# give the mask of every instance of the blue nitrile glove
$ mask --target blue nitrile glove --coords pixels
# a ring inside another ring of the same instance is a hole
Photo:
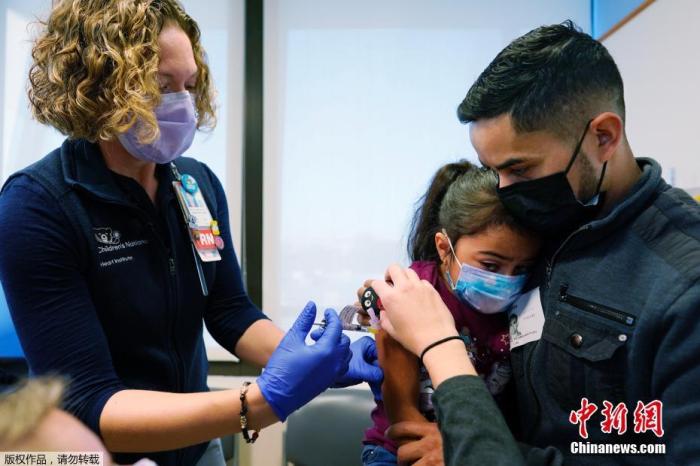
[[[310,301],[302,311],[292,327],[287,333],[271,356],[265,369],[256,382],[263,396],[281,421],[285,421],[289,414],[307,403],[329,387],[337,377],[347,371],[351,355],[349,349],[350,339],[342,333],[342,323],[334,310],[327,309],[324,314],[325,320],[328,324],[323,336],[313,345],[305,345],[305,339],[314,322],[316,314],[316,305]]]
[[[381,386],[383,379],[383,372],[379,365],[375,340],[368,336],[364,336],[351,344],[350,349],[352,356],[347,372],[339,376],[332,385],[335,388],[345,387],[365,382],[369,384],[374,396],[375,400],[381,400]],[[310,335],[312,339],[317,340],[324,334],[324,328],[317,328]]]

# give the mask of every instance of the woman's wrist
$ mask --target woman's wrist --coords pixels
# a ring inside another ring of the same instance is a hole
[[[424,354],[423,362],[430,375],[433,386],[436,389],[443,381],[455,376],[462,375],[478,375],[472,364],[463,341],[459,339],[452,339],[434,347]]]
[[[267,402],[259,388],[257,383],[251,383],[246,394],[246,399],[248,407],[248,426],[252,429],[259,430],[274,423],[279,422],[279,420],[270,406]]]

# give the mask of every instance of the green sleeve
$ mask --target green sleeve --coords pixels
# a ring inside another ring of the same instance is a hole
[[[439,428],[443,438],[443,448],[446,466],[482,464],[515,466],[520,465],[554,465],[563,464],[563,458],[559,451],[551,447],[545,449],[533,448],[516,442],[492,397],[479,376],[465,376],[452,377],[439,385],[432,397],[436,411]]]

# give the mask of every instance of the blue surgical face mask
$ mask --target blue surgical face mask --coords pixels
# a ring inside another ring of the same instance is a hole
[[[118,139],[127,151],[136,158],[149,162],[160,164],[169,163],[183,154],[191,146],[195,133],[197,120],[192,97],[188,91],[162,94],[160,103],[154,110],[160,132],[160,137],[151,143],[143,144],[138,141],[138,135],[140,127],[138,122],[131,127],[127,132],[118,135]]]
[[[465,264],[461,264],[455,253],[449,237],[443,229],[443,233],[447,238],[453,255],[460,267],[460,272],[455,284],[448,270],[446,272],[446,277],[450,286],[459,300],[484,314],[492,314],[504,311],[520,296],[528,275],[520,275],[512,276],[495,273]]]

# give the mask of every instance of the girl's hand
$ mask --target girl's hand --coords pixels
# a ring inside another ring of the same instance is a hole
[[[429,282],[420,279],[412,269],[404,269],[395,264],[388,268],[386,275],[386,281],[376,280],[372,281],[371,285],[381,299],[384,309],[381,313],[381,327],[411,352],[419,356],[426,347],[432,343],[449,336],[458,335],[453,318],[438,293]]]
[[[436,423],[426,421],[420,422],[414,422],[408,421],[394,424],[390,426],[386,435],[400,445],[397,452],[397,457],[399,464],[410,464],[416,466],[420,465],[435,466],[444,466],[444,461],[443,446],[441,434]]]

